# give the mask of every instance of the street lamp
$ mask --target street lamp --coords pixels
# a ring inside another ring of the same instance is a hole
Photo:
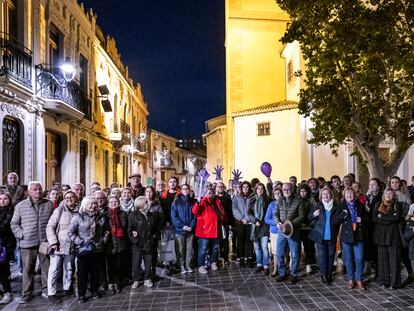
[[[36,65],[35,67],[39,72],[37,75],[37,81],[41,88],[36,89],[36,94],[43,89],[51,85],[53,82],[59,85],[60,87],[67,88],[69,84],[74,78],[76,74],[76,70],[74,66],[70,62],[68,57],[59,67],[60,71],[55,74],[51,72],[46,70],[43,64]]]

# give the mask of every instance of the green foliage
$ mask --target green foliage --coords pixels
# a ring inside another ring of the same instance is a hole
[[[307,88],[301,90],[299,106],[300,113],[311,118],[315,126],[312,130],[313,137],[310,142],[316,144],[329,144],[335,151],[340,144],[352,139],[366,161],[370,162],[370,153],[379,153],[378,149],[379,143],[385,139],[392,139],[397,147],[388,163],[383,163],[385,170],[400,163],[405,152],[414,142],[414,135],[410,135],[409,123],[413,121],[414,87],[414,0],[403,0],[276,0],[276,3],[290,14],[292,20],[282,40],[283,43],[298,41],[306,61],[304,79]]]

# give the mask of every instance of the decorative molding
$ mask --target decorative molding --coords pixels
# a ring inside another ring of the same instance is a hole
[[[14,104],[11,104],[7,102],[2,102],[0,105],[0,109],[5,112],[13,116],[24,120],[26,116],[26,114],[24,110],[19,106]]]

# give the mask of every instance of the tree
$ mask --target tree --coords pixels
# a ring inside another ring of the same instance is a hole
[[[276,0],[277,4],[289,13],[292,19],[281,41],[285,44],[297,40],[300,44],[305,61],[305,71],[303,75],[306,87],[300,91],[299,113],[310,118],[314,122],[313,137],[309,142],[317,145],[329,144],[335,154],[339,145],[351,141],[366,164],[371,177],[384,178],[395,174],[407,150],[414,142],[414,44],[414,0],[311,0]],[[381,160],[379,145],[383,140],[392,140],[394,145],[388,160]]]

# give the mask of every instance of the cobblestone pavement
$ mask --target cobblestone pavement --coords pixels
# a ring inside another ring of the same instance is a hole
[[[142,286],[135,290],[127,287],[117,294],[107,294],[97,300],[90,299],[84,304],[79,304],[76,298],[65,299],[60,305],[52,305],[45,299],[41,298],[40,293],[27,305],[18,305],[20,286],[20,281],[13,281],[15,298],[13,302],[1,310],[7,311],[12,310],[26,311],[57,310],[143,310],[159,311],[164,310],[198,310],[202,311],[273,310],[356,310],[360,311],[369,310],[414,310],[414,284],[412,283],[399,290],[382,289],[379,285],[373,282],[368,283],[368,291],[348,290],[343,276],[340,272],[335,276],[334,281],[330,286],[323,285],[317,273],[310,275],[303,276],[297,284],[277,283],[274,278],[254,273],[254,269],[244,268],[240,269],[233,263],[229,266],[223,268],[217,272],[211,272],[207,275],[200,275],[196,272],[184,275],[164,276],[162,270],[157,271],[162,277],[151,290]],[[39,288],[39,280],[37,275],[36,288]]]

